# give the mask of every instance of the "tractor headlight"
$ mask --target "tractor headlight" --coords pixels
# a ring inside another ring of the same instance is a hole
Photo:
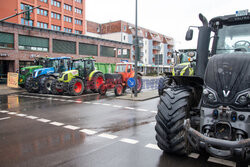
[[[250,103],[250,92],[245,92],[247,93],[240,94],[236,99],[235,103],[241,105],[248,105],[246,104]]]
[[[64,76],[64,80],[68,80],[68,74],[67,74],[65,75]]]
[[[214,91],[210,89],[204,89],[203,92],[204,97],[204,101],[209,103],[213,103],[217,102],[217,97],[215,92],[214,94]]]

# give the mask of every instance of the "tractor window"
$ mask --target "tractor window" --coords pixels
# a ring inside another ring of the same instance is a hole
[[[222,29],[219,29],[218,34],[219,38],[217,44],[217,48],[216,53],[219,54],[225,53],[240,52],[246,52],[250,53],[250,24],[242,24],[240,25],[236,25],[226,26],[224,25]]]
[[[82,61],[74,61],[73,65],[73,69],[79,70],[80,69],[84,69],[84,62]]]
[[[92,70],[93,72],[93,61],[89,60],[87,61],[86,62],[86,71],[88,75]]]
[[[117,65],[116,68],[116,72],[125,72],[126,68],[126,64],[122,65]]]

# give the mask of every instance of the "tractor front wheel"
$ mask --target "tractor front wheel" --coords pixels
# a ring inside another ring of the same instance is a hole
[[[63,89],[60,89],[56,88],[56,85],[59,81],[55,79],[55,80],[52,81],[51,86],[51,90],[52,94],[57,95],[62,95],[63,93]]]
[[[95,93],[97,93],[99,89],[100,86],[102,86],[100,85],[104,83],[104,77],[102,73],[96,73],[92,78],[91,80],[93,85],[91,87],[91,91]]]
[[[73,96],[78,96],[82,94],[84,90],[84,84],[82,80],[78,78],[75,78],[71,80],[69,84],[69,94]]]
[[[114,90],[115,92],[116,97],[117,96],[121,96],[123,92],[123,86],[121,84],[117,84],[119,85],[116,85]]]
[[[38,79],[35,79],[31,76],[29,76],[26,80],[25,85],[25,89],[30,93],[35,93],[39,91],[39,86],[37,80]]]
[[[106,94],[107,88],[104,84],[101,84],[98,90],[99,94],[104,95]]]

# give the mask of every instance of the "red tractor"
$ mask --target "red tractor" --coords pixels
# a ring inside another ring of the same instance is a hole
[[[104,74],[104,76],[105,80],[103,84],[101,84],[99,88],[99,92],[101,95],[105,95],[108,88],[109,89],[114,89],[115,95],[118,96],[122,95],[125,91],[127,87],[127,82],[129,78],[133,78],[135,76],[134,65],[133,63],[117,63],[116,65],[116,69],[114,74]],[[138,73],[137,78],[137,91],[138,93],[141,91],[142,87],[142,74],[140,73]],[[134,89],[131,90],[134,91]]]

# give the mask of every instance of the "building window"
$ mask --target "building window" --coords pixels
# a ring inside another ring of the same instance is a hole
[[[71,41],[67,41],[61,40],[53,39],[53,52],[56,53],[61,53],[72,54],[76,54],[76,42]]]
[[[39,0],[42,2],[47,3],[49,1],[47,0]]]
[[[30,9],[34,7],[26,4],[22,4],[21,2],[21,10],[25,10],[26,5],[28,8],[29,6],[29,10]],[[29,11],[32,13],[33,11],[34,10]]]
[[[44,38],[29,36],[19,35],[18,40],[19,46],[19,50],[26,50],[37,51],[48,52],[49,46],[49,40],[48,38]]]
[[[82,3],[82,0],[75,0],[75,2]]]
[[[82,34],[82,31],[75,30],[75,33],[78,34]]]
[[[118,58],[129,58],[130,56],[130,50],[128,49],[124,49],[118,48],[120,49],[117,49],[121,51],[119,55],[118,53]]]
[[[72,31],[72,29],[68,28],[64,28],[64,32],[67,32],[71,33]]]
[[[82,20],[75,19],[75,24],[82,25]]]
[[[37,8],[37,14],[39,15],[48,16],[48,11],[46,10]]]
[[[75,8],[75,13],[82,14],[82,10],[78,8]]]
[[[70,11],[72,11],[72,6],[65,4],[64,5],[64,9]]]
[[[14,47],[14,34],[8,33],[6,33],[0,32],[0,48],[6,48],[13,49]]]
[[[79,55],[86,55],[97,56],[98,54],[98,46],[93,44],[79,43]]]
[[[51,29],[54,30],[60,31],[61,29],[61,27],[60,26],[52,25],[51,24]]]
[[[72,22],[72,18],[67,16],[64,16],[64,21],[72,23],[70,22]]]
[[[48,28],[48,24],[46,23],[41,22],[37,22],[37,27],[42,28],[48,29],[46,28]]]
[[[28,20],[30,21],[23,19],[25,18],[21,18],[21,24],[29,26],[33,26],[33,20]]]
[[[128,30],[127,29],[126,24],[124,27],[124,31]]]
[[[101,47],[100,51],[101,49],[100,54],[102,57],[115,57],[115,52],[114,47],[101,46]]]
[[[62,6],[61,5],[61,2],[53,0],[51,0],[51,5],[58,7]]]
[[[56,13],[51,12],[51,18],[57,19],[60,20],[61,19],[61,15]]]

